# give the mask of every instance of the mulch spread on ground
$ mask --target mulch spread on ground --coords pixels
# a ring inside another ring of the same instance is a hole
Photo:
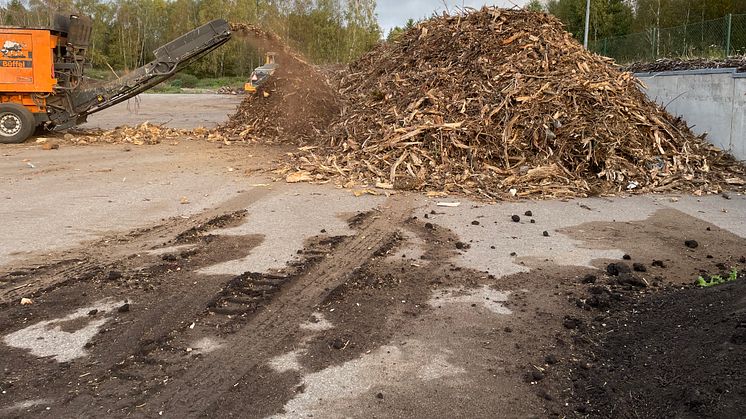
[[[746,72],[746,56],[735,56],[724,59],[710,59],[704,58],[688,59],[660,59],[653,62],[642,62],[634,63],[625,67],[624,70],[635,73],[673,71],[688,70],[713,69],[722,68],[734,68],[738,72]]]
[[[639,299],[629,299],[614,304],[603,328],[589,329],[586,333],[590,358],[586,368],[576,368],[572,374],[576,412],[593,417],[661,418],[668,417],[691,418],[713,417],[724,418],[741,418],[746,410],[746,338],[746,280],[742,279],[722,285],[706,288],[688,288],[658,293]]]
[[[339,184],[375,184],[387,188],[458,192],[489,198],[608,195],[626,191],[643,192],[691,191],[698,194],[718,192],[730,184],[743,185],[743,168],[707,142],[694,136],[682,121],[675,119],[644,96],[635,77],[616,68],[611,60],[591,53],[576,42],[557,19],[544,13],[486,8],[462,14],[437,16],[418,24],[395,42],[383,44],[349,66],[338,84],[341,112],[326,131],[314,123],[314,141],[301,149],[280,173],[308,180],[332,179]],[[249,98],[244,115],[257,112],[271,119],[283,114],[282,108],[254,106]],[[296,110],[295,115],[307,115],[307,108]],[[311,92],[302,89],[301,97]]]

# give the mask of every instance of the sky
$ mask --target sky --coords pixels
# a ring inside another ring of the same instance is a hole
[[[462,6],[466,7],[479,8],[484,5],[492,5],[500,7],[509,8],[516,5],[521,7],[526,4],[529,0],[493,0],[491,1],[478,0],[377,0],[377,12],[379,23],[383,31],[384,38],[392,28],[396,26],[403,26],[406,21],[410,18],[416,20],[429,17],[435,12],[442,12],[445,8],[445,3],[451,11]]]

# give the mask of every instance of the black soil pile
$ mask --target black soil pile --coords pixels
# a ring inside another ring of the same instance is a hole
[[[709,144],[694,136],[683,122],[675,119],[646,98],[632,74],[619,71],[609,59],[588,52],[566,31],[559,20],[543,13],[488,8],[463,14],[438,16],[420,23],[395,42],[382,44],[350,66],[340,83],[344,115],[330,128],[327,149],[304,152],[293,169],[336,178],[345,182],[382,183],[404,189],[457,191],[494,198],[512,196],[579,196],[617,193],[623,191],[694,191],[700,193],[717,192],[730,183],[741,184],[740,167]]]
[[[678,59],[660,59],[653,62],[642,62],[634,63],[625,67],[623,69],[634,73],[657,72],[670,71],[691,70],[729,68],[734,68],[738,72],[746,72],[746,56],[737,56],[719,60],[713,59],[699,58],[686,60]]]
[[[255,141],[292,143],[299,144],[310,138],[317,138],[339,115],[339,103],[336,92],[331,88],[325,75],[318,71],[298,54],[294,52],[276,35],[247,24],[230,24],[234,35],[245,37],[253,47],[262,52],[275,52],[279,67],[267,83],[263,85],[257,93],[248,95],[239,106],[237,112],[219,129],[222,134],[232,139]]]
[[[706,288],[693,288],[660,293],[637,300],[615,303],[603,327],[585,333],[590,357],[584,368],[576,368],[573,373],[575,412],[592,417],[667,418],[700,418],[704,417],[741,418],[746,410],[746,287],[746,280],[742,279],[727,284]]]

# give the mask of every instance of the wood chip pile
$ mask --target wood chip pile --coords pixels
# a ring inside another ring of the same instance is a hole
[[[305,139],[317,137],[339,116],[339,102],[336,92],[329,86],[326,77],[292,51],[275,35],[248,24],[231,24],[231,29],[235,35],[244,37],[261,52],[275,52],[279,67],[266,84],[255,94],[249,94],[240,105],[237,111],[224,126],[218,129],[225,135],[236,140],[300,143]]]
[[[746,56],[737,56],[724,59],[713,59],[699,58],[686,60],[676,59],[660,59],[653,62],[640,62],[628,65],[622,69],[635,73],[672,71],[708,69],[719,68],[734,68],[738,72],[746,72]]]
[[[376,184],[416,190],[457,191],[492,198],[516,196],[579,196],[609,194],[625,191],[661,191],[686,190],[698,193],[719,192],[727,183],[741,183],[741,167],[710,145],[694,136],[684,125],[643,96],[634,77],[615,68],[612,61],[589,52],[571,37],[556,18],[542,13],[488,8],[463,14],[438,16],[423,22],[402,35],[398,42],[383,44],[351,65],[339,83],[344,111],[314,147],[303,147],[286,173],[308,173],[312,179],[333,178],[339,183]],[[244,114],[257,123],[257,106],[253,105]],[[296,94],[305,95],[315,92],[305,86]],[[289,95],[294,92],[278,88],[278,95]],[[293,110],[298,114],[309,112],[307,108]]]

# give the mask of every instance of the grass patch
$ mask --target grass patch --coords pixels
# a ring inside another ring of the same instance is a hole
[[[188,89],[216,90],[224,86],[229,86],[235,89],[243,88],[246,81],[246,77],[235,77],[205,78],[199,79],[189,74],[178,74],[173,78],[160,84],[148,91],[152,93],[176,93],[193,92]]]
[[[709,279],[705,279],[703,276],[699,276],[696,282],[696,285],[702,287],[709,287],[723,284],[725,283],[734,281],[738,279],[738,270],[734,267],[729,274],[725,277],[718,275],[713,275],[709,276]]]
[[[166,83],[162,83],[152,88],[145,92],[146,93],[150,92],[151,93],[182,93],[182,88],[177,86],[173,86],[167,82]]]
[[[247,77],[221,77],[219,78],[202,78],[197,81],[196,88],[217,89],[224,86],[228,86],[236,88],[243,86],[247,80]]]
[[[222,87],[227,86],[237,90],[241,90],[249,78],[245,76],[237,76],[210,78],[200,78],[188,73],[182,72],[177,74],[172,78],[167,81],[156,86],[147,91],[151,93],[175,93],[194,92],[189,89],[201,90],[205,91],[210,90],[214,91]],[[85,72],[85,76],[97,82],[107,82],[116,79],[116,76],[112,73],[110,69],[86,68]],[[117,72],[123,74],[123,72]]]
[[[116,78],[114,74],[109,69],[87,68],[84,71],[84,75],[89,78],[100,81],[108,81]]]

